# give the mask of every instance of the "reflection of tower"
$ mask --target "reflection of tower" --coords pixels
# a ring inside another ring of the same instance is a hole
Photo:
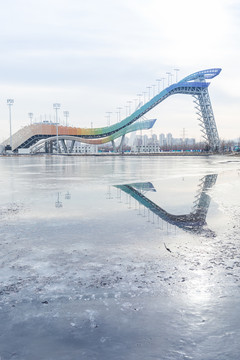
[[[145,196],[141,190],[145,185],[145,189],[152,190],[153,186],[151,183],[143,183],[120,185],[114,186],[128,194],[148,209],[148,219],[149,217],[149,211],[156,215],[168,224],[177,226],[177,227],[189,232],[196,233],[202,233],[208,236],[214,236],[214,233],[209,229],[203,227],[206,225],[206,218],[208,211],[211,199],[207,192],[211,188],[212,188],[216,181],[218,175],[214,174],[212,175],[208,175],[201,179],[200,188],[196,197],[194,204],[193,210],[188,214],[176,215],[169,213],[149,199]],[[148,186],[151,184],[152,188]],[[153,219],[154,222],[154,216]]]
[[[207,190],[211,189],[214,185],[215,184],[217,179],[217,175],[215,174],[211,174],[213,175],[208,175],[202,178],[199,186],[199,190],[195,200],[194,203],[193,210],[192,212],[199,215],[202,218],[206,218],[208,210],[211,200],[210,196],[207,194]]]
[[[60,208],[64,206],[63,205],[61,201],[60,200],[60,194],[58,191],[57,197],[57,201],[55,202],[55,206],[56,208]]]

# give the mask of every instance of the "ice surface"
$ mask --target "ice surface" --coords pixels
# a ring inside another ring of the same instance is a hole
[[[240,162],[235,158],[215,156],[203,158],[159,157],[130,158],[92,157],[41,156],[0,158],[1,184],[0,201],[0,359],[37,360],[94,359],[139,360],[154,359],[239,360],[240,314],[239,277],[240,265],[239,208]],[[156,191],[148,191],[143,187],[142,194],[171,215],[187,215],[194,211],[194,202],[201,193],[201,179],[210,174],[217,174],[217,181],[205,192],[211,197],[206,211],[206,221],[199,231],[194,228],[187,231],[179,226],[178,217],[175,224],[168,223],[115,186],[125,184],[141,183],[151,182]]]

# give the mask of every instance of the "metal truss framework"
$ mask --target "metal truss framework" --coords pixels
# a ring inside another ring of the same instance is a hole
[[[107,127],[86,129],[82,128],[73,128],[58,126],[59,135],[65,135],[78,137],[78,141],[93,144],[99,144],[112,141],[116,138],[125,135],[127,132],[134,131],[133,123],[140,119],[153,108],[170,96],[176,94],[185,94],[193,96],[202,132],[205,139],[209,143],[209,148],[213,151],[218,151],[219,147],[219,138],[210,99],[208,92],[208,87],[210,83],[205,81],[215,77],[220,73],[221,69],[217,68],[213,68],[194,73],[186,77],[178,82],[167,87],[147,102],[138,108],[130,115],[121,121]],[[46,139],[56,135],[56,127],[52,124],[32,124],[18,131],[13,137],[13,150],[20,148],[27,148],[34,144],[41,139]],[[1,145],[5,146],[9,144],[9,138]]]
[[[197,116],[198,114],[198,119],[200,122],[201,131],[203,134],[204,139],[209,142],[210,147],[215,150],[219,150],[219,137],[218,133],[211,103],[210,98],[208,91],[208,89],[204,89],[197,95],[193,95]]]

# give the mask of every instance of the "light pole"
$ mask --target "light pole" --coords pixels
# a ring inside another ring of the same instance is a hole
[[[68,126],[68,123],[69,111],[63,111],[63,114],[66,120],[66,126]]]
[[[150,99],[151,94],[150,96],[151,86],[147,86],[147,88],[149,91],[148,96],[149,94],[149,101]]]
[[[110,126],[110,119],[112,112],[106,112],[107,115],[108,113],[107,117],[108,121],[107,120],[107,125]]]
[[[58,110],[60,109],[61,105],[60,103],[55,103],[54,102],[53,107],[56,111],[56,128],[57,144],[57,155],[58,153],[58,149],[59,151],[58,144]]]
[[[170,72],[166,72],[166,73],[168,76],[168,87],[170,84],[169,79],[170,81],[170,75],[171,73]]]
[[[137,107],[137,103],[138,99],[134,99],[134,111],[136,111]]]
[[[162,79],[156,79],[156,80],[158,84],[158,94],[160,91],[160,81],[161,83]]]
[[[118,108],[119,117],[119,121],[121,121],[121,113],[122,107],[118,107],[117,110]]]
[[[143,92],[144,100],[144,105],[146,101],[146,96],[147,92],[145,91]]]
[[[154,84],[152,85],[153,89],[153,96],[155,96],[155,90],[156,84]]]
[[[164,89],[164,80],[167,79],[163,77],[162,79],[163,83],[163,91]]]
[[[177,73],[181,70],[179,68],[175,68],[174,70],[176,73],[176,84],[178,82],[178,78]]]
[[[11,117],[11,107],[14,103],[14,99],[7,99],[7,104],[9,107],[9,114],[10,130],[10,145],[12,151],[12,132]]]
[[[30,125],[32,125],[33,113],[28,113],[28,115],[30,119]]]
[[[132,101],[127,101],[127,102],[129,105],[129,116],[131,113],[131,105]]]
[[[139,103],[138,106],[140,106],[141,100],[141,96],[142,98],[143,94],[139,94],[141,93],[137,94]]]

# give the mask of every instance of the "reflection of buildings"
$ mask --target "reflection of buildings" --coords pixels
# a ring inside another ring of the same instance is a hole
[[[207,194],[208,190],[212,188],[216,181],[218,175],[214,174],[212,175],[208,175],[202,178],[200,181],[199,189],[194,204],[193,210],[189,214],[177,215],[172,214],[168,212],[156,204],[145,196],[144,193],[148,191],[156,191],[151,183],[143,183],[120,185],[114,186],[121,191],[127,194],[132,198],[134,198],[139,204],[141,204],[153,214],[157,215],[158,218],[160,218],[167,223],[175,226],[189,232],[196,233],[201,233],[207,236],[214,236],[214,233],[210,229],[206,228],[206,218],[208,211],[211,199],[209,195]]]

